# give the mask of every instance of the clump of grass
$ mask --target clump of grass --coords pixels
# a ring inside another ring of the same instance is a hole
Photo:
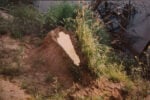
[[[100,76],[98,72],[95,72],[98,70],[96,70],[98,66],[99,58],[98,56],[100,56],[99,52],[99,48],[98,44],[99,45],[98,41],[94,38],[92,31],[89,27],[87,23],[85,22],[88,22],[84,19],[86,19],[85,15],[85,11],[82,9],[83,10],[79,12],[77,17],[76,20],[77,25],[76,29],[76,33],[78,37],[80,44],[81,42],[81,47],[82,51],[85,55],[88,61],[88,67],[97,75],[95,76]]]
[[[76,5],[72,5],[66,2],[63,2],[59,4],[54,6],[50,7],[47,14],[45,15],[45,19],[46,25],[45,23],[46,29],[50,29],[55,28],[58,26],[63,26],[67,23],[66,22],[65,20],[68,18],[75,18],[76,14],[75,10],[77,6]]]
[[[12,8],[14,10],[11,10],[11,13],[14,17],[14,19],[12,23],[11,33],[12,33],[14,37],[19,37],[26,34],[32,34],[32,33],[36,34],[34,33],[39,34],[41,32],[44,22],[44,21],[41,14],[32,6],[28,5],[19,5],[21,6],[16,6]]]
[[[76,33],[78,38],[81,45],[82,52],[83,52],[87,59],[88,65],[88,67],[93,75],[97,77],[104,76],[116,82],[120,82],[129,83],[129,82],[131,83],[124,70],[124,66],[118,63],[119,62],[113,62],[109,60],[112,59],[110,55],[112,53],[114,53],[114,50],[110,47],[108,43],[109,39],[106,34],[107,34],[104,30],[103,28],[104,28],[102,23],[98,24],[97,23],[97,22],[92,20],[92,13],[88,13],[91,11],[86,12],[88,11],[84,9],[80,9],[82,10],[79,10],[78,15],[76,18],[76,22],[77,24],[76,29]],[[99,34],[100,40],[98,40],[97,36],[96,38],[97,34]],[[95,28],[96,24],[100,27],[96,29]],[[92,25],[93,24],[95,25],[93,28]],[[108,39],[106,42],[105,39]],[[90,22],[91,20],[92,24]],[[113,56],[116,57],[118,56]],[[101,31],[102,29],[103,31]],[[128,85],[127,83],[126,85]]]
[[[25,5],[21,4],[23,5],[10,6],[8,9],[10,10],[7,12],[13,16],[13,19],[11,20],[7,20],[0,18],[1,23],[0,24],[0,33],[4,33],[9,32],[11,33],[13,37],[18,38],[22,37],[23,35],[30,34],[38,34],[42,33],[43,29],[44,19],[42,14],[32,6],[30,5]]]

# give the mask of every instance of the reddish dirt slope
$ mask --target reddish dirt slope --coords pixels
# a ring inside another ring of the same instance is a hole
[[[106,78],[103,78],[93,81],[87,86],[86,87],[80,86],[77,85],[76,90],[76,91],[72,94],[69,95],[76,100],[78,98],[88,97],[93,98],[90,100],[102,100],[100,99],[105,100],[123,100],[123,98],[121,92],[123,85],[120,83],[113,83],[106,79]]]
[[[44,65],[39,68],[41,68],[40,71],[48,71],[53,75],[59,78],[57,79],[66,87],[68,87],[72,86],[73,82],[72,74],[71,73],[69,69],[70,68],[73,66],[75,66],[73,61],[62,47],[57,41],[57,39],[59,36],[59,32],[63,31],[62,30],[61,28],[56,28],[56,29],[48,33],[45,39],[44,40],[43,44],[33,52],[32,57],[31,59],[35,60],[31,62],[34,62],[40,59],[41,59],[41,62],[44,62]],[[70,42],[68,41],[64,39],[65,42]],[[63,32],[66,34],[69,32]],[[68,47],[71,47],[69,44]],[[35,66],[37,65],[33,66],[33,67],[37,67]]]

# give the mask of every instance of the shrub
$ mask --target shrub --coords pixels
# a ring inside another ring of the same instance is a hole
[[[47,14],[45,15],[45,19],[46,25],[45,25],[47,29],[55,28],[56,27],[60,25],[64,26],[66,24],[65,21],[67,18],[75,18],[76,14],[75,9],[76,8],[78,7],[76,5],[72,5],[66,2],[64,2],[55,6],[50,7]]]
[[[33,6],[21,5],[19,6],[18,6],[11,8],[14,10],[11,10],[11,13],[14,17],[14,19],[12,23],[11,24],[11,28],[10,30],[13,36],[15,37],[19,37],[23,35],[28,34],[36,33],[36,34],[40,33],[43,27],[44,21],[42,16]]]

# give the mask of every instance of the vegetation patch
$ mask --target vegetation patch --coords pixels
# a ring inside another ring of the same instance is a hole
[[[95,21],[91,20],[95,18],[92,17],[92,12],[89,10],[81,9],[80,11],[79,9],[78,15],[75,20],[77,24],[76,29],[76,33],[78,38],[81,45],[82,51],[86,57],[87,58],[88,66],[88,67],[93,75],[97,77],[104,76],[113,81],[118,82],[122,82],[126,83],[127,86],[129,82],[131,83],[129,79],[124,70],[124,66],[120,63],[114,61],[113,63],[112,60],[111,62],[112,56],[109,56],[114,53],[114,49],[109,46],[108,41],[110,40],[105,31],[102,23],[97,23],[97,21]],[[98,36],[101,38],[98,41]],[[91,27],[92,25],[93,24],[96,26]],[[112,57],[114,57],[114,58],[118,56],[117,55]],[[97,26],[97,29],[94,28]],[[98,35],[96,34],[100,34]]]
[[[69,18],[75,18],[76,16],[76,10],[77,6],[76,5],[72,5],[66,2],[61,2],[63,3],[50,7],[46,15],[45,16],[45,23],[46,21],[45,26],[45,28],[48,29],[52,29],[57,27],[58,26],[63,26],[68,23],[64,20],[67,20]]]
[[[12,23],[11,34],[12,32],[13,36],[18,37],[22,36],[20,35],[31,34],[39,34],[41,32],[43,25],[44,21],[43,23],[42,15],[33,7],[32,6],[20,5],[21,6],[13,7],[13,10],[11,12],[14,17],[14,19]]]
[[[22,5],[14,6],[10,6],[9,8],[9,12],[13,17],[13,19],[11,20],[6,20],[2,18],[0,18],[1,23],[0,24],[0,31],[1,35],[2,33],[6,33],[10,32],[11,33],[13,37],[17,38],[21,38],[23,35],[30,34],[38,34],[42,33],[43,23],[44,25],[44,19],[42,14],[31,5],[26,5],[20,4]]]

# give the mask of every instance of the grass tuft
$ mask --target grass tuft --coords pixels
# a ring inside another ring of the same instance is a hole
[[[45,15],[45,19],[46,25],[45,25],[47,29],[57,28],[55,27],[59,26],[65,26],[63,25],[67,24],[65,20],[69,18],[75,18],[76,14],[75,10],[76,6],[74,5],[72,5],[66,2],[63,2],[57,5],[53,6],[51,6],[48,11],[49,12]]]
[[[132,83],[126,74],[124,70],[124,66],[120,63],[116,61],[112,62],[111,58],[112,59],[116,59],[118,57],[117,54],[113,56],[109,56],[115,53],[113,49],[113,48],[110,47],[108,42],[110,40],[108,35],[106,31],[104,30],[103,23],[99,23],[95,20],[95,21],[91,19],[95,19],[92,16],[93,16],[92,12],[89,10],[82,8],[81,11],[80,9],[76,18],[77,27],[76,28],[76,33],[78,38],[81,45],[82,52],[83,52],[87,59],[88,64],[88,68],[89,68],[92,74],[98,78],[101,76],[104,76],[113,81],[118,82],[122,82],[126,84],[127,85],[130,83],[132,84]],[[96,25],[98,28],[99,25],[99,28],[95,29]],[[96,37],[100,37],[99,39]],[[95,25],[94,27],[91,26]],[[126,86],[129,87],[131,87],[130,86]]]

